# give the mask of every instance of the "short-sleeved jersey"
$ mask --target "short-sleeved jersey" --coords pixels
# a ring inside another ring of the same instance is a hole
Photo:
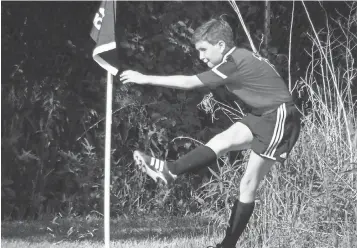
[[[197,75],[204,85],[213,88],[224,84],[228,90],[234,94],[251,108],[253,114],[260,115],[266,112],[277,108],[283,103],[292,103],[292,97],[286,85],[283,80],[268,60],[258,56],[248,50],[234,47],[224,55],[222,62],[214,67],[210,70]]]

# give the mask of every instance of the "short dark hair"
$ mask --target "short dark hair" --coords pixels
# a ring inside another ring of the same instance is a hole
[[[214,45],[221,40],[225,42],[228,48],[232,48],[234,45],[234,41],[232,28],[230,26],[226,21],[221,18],[220,19],[220,20],[213,18],[200,26],[195,30],[191,40],[192,43],[195,44],[200,41],[206,41],[213,45]]]

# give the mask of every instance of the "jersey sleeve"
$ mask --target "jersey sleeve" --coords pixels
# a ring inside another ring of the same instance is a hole
[[[229,78],[235,73],[237,72],[237,67],[232,57],[228,57],[228,58],[210,70],[203,72],[197,75],[197,76],[201,81],[202,83],[210,88],[215,88],[228,82]]]

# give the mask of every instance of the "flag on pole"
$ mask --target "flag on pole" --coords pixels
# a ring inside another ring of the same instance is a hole
[[[96,45],[93,51],[93,59],[103,68],[107,71],[107,85],[106,108],[106,119],[105,142],[104,189],[104,238],[105,248],[110,248],[110,189],[111,145],[111,135],[112,113],[112,101],[113,79],[113,75],[118,74],[117,57],[116,32],[116,2],[112,0],[102,1],[93,21],[93,27],[90,35],[96,43]]]
[[[102,1],[93,21],[93,25],[90,36],[97,43],[93,51],[93,59],[103,68],[109,72],[113,75],[116,75],[118,71],[117,63],[116,38],[116,1],[109,0],[111,1]]]

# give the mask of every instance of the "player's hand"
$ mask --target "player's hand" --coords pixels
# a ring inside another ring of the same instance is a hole
[[[123,83],[123,84],[130,83],[142,84],[146,84],[148,80],[147,81],[147,76],[143,74],[136,71],[130,70],[126,70],[120,74],[120,81],[124,82]]]

